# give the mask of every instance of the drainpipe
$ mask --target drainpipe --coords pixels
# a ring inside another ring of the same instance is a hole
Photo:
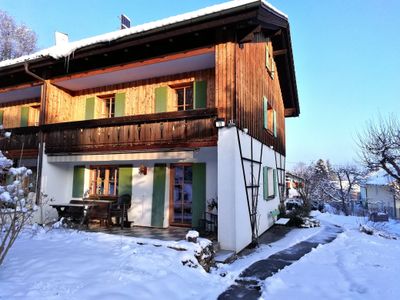
[[[43,161],[44,139],[44,134],[39,127],[38,137],[39,141],[38,154],[37,173],[36,188],[36,205],[39,205],[40,209],[40,223],[43,224],[44,220],[42,203],[41,194],[42,171]],[[45,122],[46,98],[47,83],[45,79],[41,77],[29,70],[29,66],[27,62],[24,62],[24,69],[27,74],[40,81],[44,83],[43,84],[41,90],[41,101],[39,121],[39,126],[43,125]]]

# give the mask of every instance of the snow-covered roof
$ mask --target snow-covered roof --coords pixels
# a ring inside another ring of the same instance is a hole
[[[366,183],[366,185],[379,185],[383,186],[384,185],[388,185],[390,184],[395,180],[383,170],[379,170],[370,174],[367,178]]]
[[[124,37],[141,33],[174,24],[221,12],[259,2],[266,8],[272,12],[285,19],[287,19],[287,15],[283,13],[264,0],[234,0],[194,11],[143,24],[128,29],[115,31],[69,43],[51,47],[32,54],[23,56],[15,59],[7,60],[0,62],[0,68],[38,59],[46,57],[50,57],[57,59],[70,56],[75,51],[81,48],[103,42],[110,42],[118,39]]]

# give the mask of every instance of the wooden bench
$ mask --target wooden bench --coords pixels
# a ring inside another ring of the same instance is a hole
[[[96,205],[97,204],[89,203],[86,204],[82,203],[67,203],[65,204],[55,204],[49,205],[52,207],[56,209],[58,213],[59,219],[63,218],[73,222],[78,222],[76,223],[83,224],[88,222],[87,217],[88,211],[91,207]]]

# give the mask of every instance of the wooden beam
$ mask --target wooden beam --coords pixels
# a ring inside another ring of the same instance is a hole
[[[285,117],[290,117],[297,116],[296,113],[297,109],[296,111],[296,108],[285,108]]]
[[[57,82],[60,82],[68,80],[88,77],[100,74],[103,74],[132,68],[145,66],[148,65],[184,58],[215,52],[214,46],[208,47],[174,54],[165,56],[132,63],[125,64],[112,67],[104,68],[91,71],[83,72],[76,74],[65,76],[59,77],[55,79],[51,80],[51,83],[57,86]]]
[[[140,143],[132,145],[121,145],[116,148],[105,145],[99,145],[97,148],[92,145],[73,146],[69,147],[67,151],[63,151],[62,147],[52,147],[46,146],[45,152],[50,155],[52,154],[61,155],[64,153],[69,155],[73,154],[84,153],[90,153],[95,154],[99,153],[103,154],[112,152],[137,151],[146,150],[146,151],[150,150],[154,151],[159,150],[163,150],[165,151],[171,149],[177,150],[182,149],[193,149],[204,147],[212,147],[217,146],[217,137],[215,136],[207,139],[187,141],[175,141],[160,143]]]
[[[33,98],[20,100],[7,102],[1,103],[0,102],[0,107],[4,107],[15,106],[27,104],[33,103],[37,103],[40,104],[40,99],[38,96],[37,98]]]
[[[277,56],[282,55],[286,55],[287,53],[287,49],[279,49],[281,50],[277,50],[273,51],[273,55],[274,57]]]
[[[26,149],[22,150],[8,150],[2,153],[8,158],[15,159],[19,159],[21,156],[21,151],[22,151],[22,158],[37,158],[38,154],[38,149]]]

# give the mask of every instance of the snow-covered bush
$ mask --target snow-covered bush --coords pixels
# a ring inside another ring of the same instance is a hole
[[[13,168],[12,165],[13,164],[12,160],[6,158],[0,150],[0,174],[3,178],[7,177],[13,181],[8,184],[0,185],[0,266],[24,226],[29,220],[33,212],[36,208],[34,198],[29,193],[29,177],[32,173],[31,170],[24,167]]]

